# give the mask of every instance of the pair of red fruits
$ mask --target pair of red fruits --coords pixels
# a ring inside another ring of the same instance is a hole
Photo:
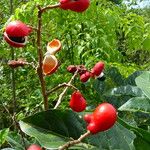
[[[88,130],[93,134],[95,134],[99,132],[107,130],[112,127],[115,123],[117,119],[117,113],[115,108],[110,104],[105,102],[97,106],[97,107],[93,113],[91,114],[87,114],[84,116],[84,120],[88,123],[87,130]],[[79,91],[75,91],[71,96],[70,102],[69,103],[70,107],[73,111],[80,112],[84,111],[86,107],[86,101],[82,95]]]
[[[71,65],[67,67],[68,72],[73,73],[75,73],[78,69],[78,72],[80,76],[80,81],[84,83],[86,82],[91,78],[97,78],[99,79],[103,77],[104,75],[103,71],[104,69],[104,62],[100,61],[99,62],[95,64],[93,68],[92,67],[91,71],[88,71],[85,67],[84,65],[76,65],[78,66]]]

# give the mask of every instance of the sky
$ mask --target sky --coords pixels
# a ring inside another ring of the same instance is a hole
[[[131,7],[138,8],[138,7],[143,8],[149,6],[150,8],[150,0],[135,0],[137,1],[137,5]],[[127,4],[131,4],[129,3],[133,0],[124,0],[124,2]]]

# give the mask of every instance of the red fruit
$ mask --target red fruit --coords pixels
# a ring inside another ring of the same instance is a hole
[[[73,110],[77,112],[81,112],[81,111],[85,110],[86,106],[86,101],[83,97],[81,93],[79,91],[75,91],[71,96],[71,99],[69,104],[72,110]]]
[[[22,47],[26,44],[27,40],[27,37],[31,31],[31,28],[30,28],[25,24],[20,21],[16,20],[17,21],[13,21],[9,23],[6,27],[4,34],[4,38],[8,44],[9,44],[14,47]]]
[[[80,75],[80,78],[81,82],[87,82],[91,75],[90,76],[90,72],[86,71],[86,72]]]
[[[94,67],[92,68],[91,73],[92,74],[95,76],[99,76],[103,70],[104,68],[104,63],[100,61],[101,62],[96,63]]]
[[[71,65],[67,67],[67,71],[71,73],[75,73],[77,71],[77,67],[73,65]]]
[[[8,35],[11,37],[23,37],[28,35],[30,30],[31,30],[27,25],[20,21],[16,20],[17,21],[13,21],[8,24],[5,31],[7,34]]]
[[[88,123],[90,123],[92,119],[93,115],[91,114],[85,114],[84,116],[84,120]]]
[[[41,150],[43,149],[39,146],[35,144],[33,144],[29,146],[27,150]]]
[[[117,114],[116,110],[111,104],[107,103],[103,103],[101,104],[97,107],[93,113],[93,119],[92,117],[91,121],[87,127],[88,131],[89,129],[91,133],[95,134],[95,133],[107,130],[112,127],[115,123],[117,119]]]
[[[65,10],[69,10],[67,9],[77,12],[82,12],[86,10],[89,6],[90,2],[89,0],[59,0],[60,2],[60,8],[64,9]]]

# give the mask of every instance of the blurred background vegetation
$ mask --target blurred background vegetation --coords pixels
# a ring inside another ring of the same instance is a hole
[[[91,0],[91,5],[87,11],[83,13],[77,13],[69,11],[63,11],[59,9],[47,11],[43,16],[42,43],[43,52],[46,52],[46,46],[48,42],[55,38],[59,39],[62,43],[62,49],[57,56],[61,63],[61,65],[56,73],[46,78],[47,89],[54,87],[61,83],[66,82],[72,77],[66,70],[67,66],[74,64],[76,65],[83,64],[89,69],[91,69],[95,63],[101,60],[105,62],[106,66],[105,70],[106,74],[106,79],[107,85],[106,89],[110,89],[118,85],[116,80],[113,81],[109,79],[112,70],[116,72],[116,79],[126,78],[135,71],[144,70],[150,70],[150,7],[139,8],[133,0],[128,6],[120,0]],[[13,97],[12,86],[12,69],[6,64],[14,55],[14,59],[24,58],[29,62],[33,62],[37,64],[36,32],[33,32],[29,38],[28,43],[25,48],[13,49],[3,40],[3,33],[6,23],[11,20],[17,19],[35,27],[37,26],[37,10],[36,5],[39,4],[45,6],[51,4],[57,3],[57,0],[12,0],[1,0],[0,5],[0,81],[0,129],[10,127],[12,123],[11,115],[15,111],[18,120],[19,120],[26,116],[42,110],[43,107],[41,91],[38,77],[35,70],[30,66],[14,69],[16,89],[15,88],[16,96],[16,109],[14,110],[14,106],[12,101]],[[79,88],[92,107],[96,106],[96,104],[104,100],[93,88],[93,85],[95,81],[91,80],[88,83],[82,84],[77,77],[75,81],[75,86]],[[50,107],[53,108],[56,100],[62,90],[60,90],[50,95],[49,99]],[[72,90],[69,90],[61,106],[64,109],[68,107],[68,102]]]

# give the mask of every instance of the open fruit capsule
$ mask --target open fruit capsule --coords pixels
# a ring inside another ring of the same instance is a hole
[[[53,73],[57,70],[58,66],[58,62],[57,58],[53,55],[51,55],[48,53],[46,53],[45,57],[44,57],[42,69],[43,69],[43,74],[45,75],[49,75]]]
[[[14,47],[19,47],[17,48],[25,46],[27,41],[27,37],[31,31],[31,28],[30,28],[25,24],[22,22],[18,20],[14,21],[13,21],[9,23],[6,27],[4,34],[4,40],[10,45]]]
[[[61,42],[57,39],[55,39],[53,40],[47,44],[47,50],[49,53],[49,54],[53,55],[61,49]]]

